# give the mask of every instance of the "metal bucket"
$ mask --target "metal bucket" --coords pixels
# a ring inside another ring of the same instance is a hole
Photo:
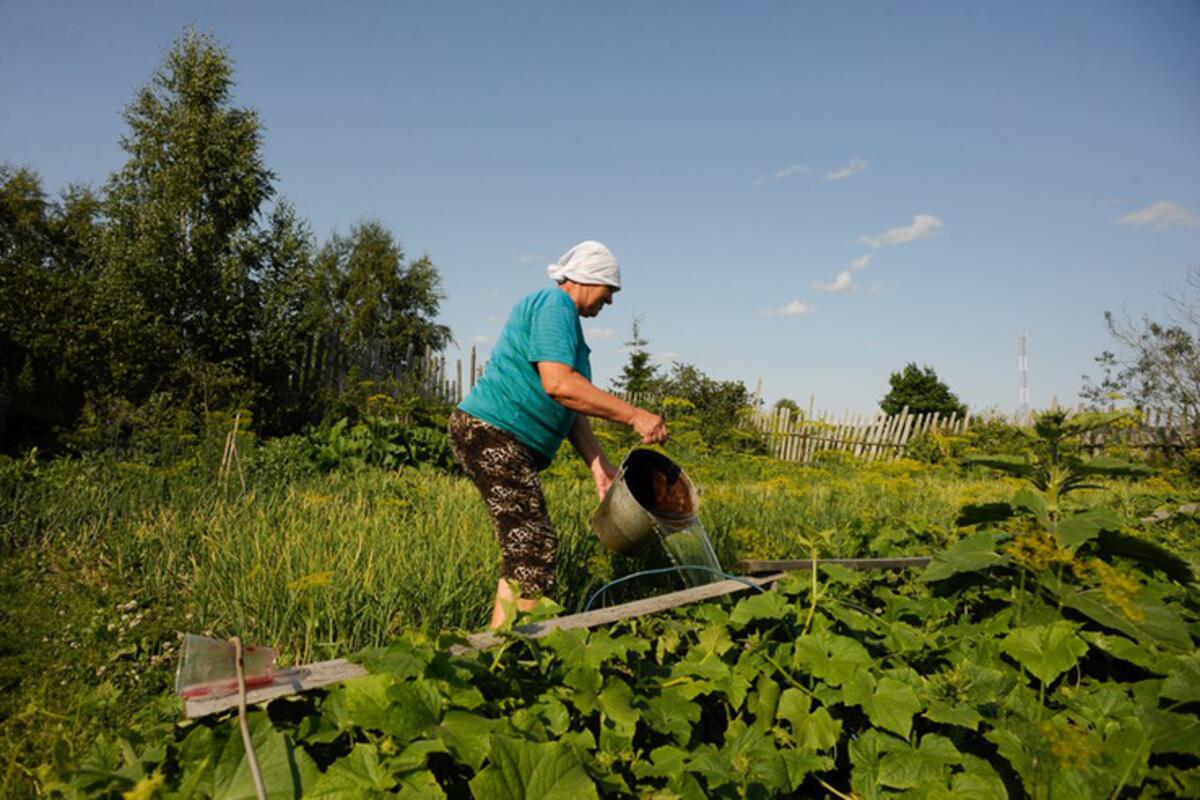
[[[637,556],[655,539],[656,529],[675,530],[686,527],[694,521],[698,510],[699,499],[693,484],[681,468],[666,456],[656,451],[638,448],[633,450],[625,457],[612,484],[592,518],[592,527],[602,542],[615,553],[626,556]]]

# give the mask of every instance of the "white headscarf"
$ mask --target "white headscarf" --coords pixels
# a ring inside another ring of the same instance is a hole
[[[620,289],[620,270],[616,258],[608,248],[599,242],[589,240],[581,242],[570,249],[554,264],[547,267],[548,276],[558,283],[568,280],[583,284],[601,284],[610,286],[616,289]]]

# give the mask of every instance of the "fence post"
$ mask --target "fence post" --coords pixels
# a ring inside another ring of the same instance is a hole
[[[903,422],[897,443],[896,451],[899,457],[905,457],[907,454],[907,445],[910,435],[913,418],[909,411],[909,407],[906,404],[902,409]]]

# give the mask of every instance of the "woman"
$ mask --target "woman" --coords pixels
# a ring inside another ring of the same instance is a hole
[[[554,589],[558,541],[547,511],[537,474],[551,463],[564,437],[568,439],[591,469],[599,496],[603,498],[617,473],[595,438],[588,419],[590,415],[629,425],[647,444],[665,441],[668,435],[664,419],[593,386],[588,353],[579,317],[595,317],[620,289],[620,270],[614,255],[599,242],[585,241],[572,248],[547,272],[558,286],[533,292],[515,304],[483,376],[450,417],[449,434],[454,453],[483,496],[504,556],[491,623],[494,629],[506,621],[505,603],[525,611]]]

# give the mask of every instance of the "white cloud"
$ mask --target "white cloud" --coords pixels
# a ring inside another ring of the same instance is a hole
[[[808,174],[813,171],[807,166],[801,163],[795,163],[775,172],[770,175],[760,177],[754,181],[754,185],[758,186],[770,181],[783,179],[791,176],[795,174]]]
[[[1148,226],[1155,230],[1161,231],[1176,227],[1195,227],[1200,226],[1200,214],[1189,209],[1169,201],[1159,201],[1149,206],[1123,216],[1117,220],[1119,223],[1144,226]]]
[[[804,316],[813,313],[816,309],[809,304],[798,300],[793,300],[782,309],[782,314],[786,316]]]
[[[808,303],[798,300],[794,300],[781,308],[773,308],[762,311],[761,315],[766,317],[779,316],[805,316],[815,312],[815,308]]]
[[[834,281],[830,283],[815,282],[812,287],[820,291],[835,293],[850,292],[854,290],[851,274],[849,270],[844,270],[839,272]]]
[[[869,237],[864,235],[861,239],[865,244],[876,248],[886,245],[892,245],[906,243],[927,238],[945,225],[939,218],[929,214],[919,214],[914,217],[913,225],[905,227],[897,227],[890,229],[880,237]]]
[[[836,181],[841,180],[863,171],[868,167],[868,162],[860,158],[853,158],[845,165],[835,170],[829,172],[823,177],[827,181]]]
[[[492,341],[492,337],[485,335],[475,335],[471,337],[471,342],[474,344],[484,344],[488,343]]]
[[[858,271],[866,268],[870,263],[873,257],[873,253],[867,253],[851,262],[849,266],[850,270]]]
[[[617,330],[610,328],[591,326],[584,329],[585,334],[588,338],[603,339],[607,339],[614,338],[617,334]]]

